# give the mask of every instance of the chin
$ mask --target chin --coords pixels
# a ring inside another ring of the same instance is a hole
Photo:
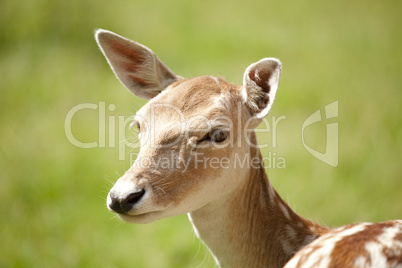
[[[162,218],[162,217],[157,216],[161,213],[155,212],[148,212],[150,213],[146,213],[137,215],[132,215],[118,214],[119,218],[126,222],[136,224],[146,224],[151,223]]]

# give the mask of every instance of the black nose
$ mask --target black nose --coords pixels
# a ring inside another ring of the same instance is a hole
[[[140,200],[145,193],[144,189],[140,190],[142,191],[135,192],[128,195],[124,198],[119,198],[114,195],[113,196],[113,193],[108,194],[110,195],[111,203],[109,204],[109,208],[115,212],[121,214],[125,214],[132,209],[135,204]]]

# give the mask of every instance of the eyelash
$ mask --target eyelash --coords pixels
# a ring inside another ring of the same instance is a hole
[[[218,129],[214,130],[205,135],[203,138],[198,141],[198,143],[205,141],[209,141],[217,143],[220,143],[226,140],[228,135],[227,134],[227,133],[222,130]],[[138,122],[134,122],[136,123],[134,124],[138,130],[138,134],[141,135],[141,130],[140,125]]]
[[[198,141],[198,143],[205,141],[209,141],[213,142],[218,143],[222,142],[226,140],[228,135],[227,134],[227,133],[222,130],[218,129],[216,130],[214,130],[205,135],[205,136]]]

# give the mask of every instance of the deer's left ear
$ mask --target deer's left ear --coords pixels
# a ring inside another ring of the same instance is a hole
[[[243,100],[253,116],[259,119],[263,118],[269,113],[275,98],[279,83],[282,63],[277,59],[273,58],[265,58],[252,64],[246,69],[243,80],[243,87],[242,92]]]

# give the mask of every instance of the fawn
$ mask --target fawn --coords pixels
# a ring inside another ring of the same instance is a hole
[[[141,146],[138,157],[132,167],[116,182],[107,197],[107,207],[125,221],[133,223],[147,223],[163,218],[187,213],[197,236],[206,244],[220,267],[402,267],[402,221],[398,220],[379,223],[366,223],[354,224],[332,229],[319,225],[296,214],[280,197],[268,179],[257,143],[254,129],[269,112],[275,99],[281,72],[281,62],[274,58],[265,58],[249,66],[245,72],[242,86],[233,85],[220,78],[209,76],[186,79],[176,75],[147,47],[105,30],[96,30],[96,40],[116,76],[126,88],[139,97],[150,101],[136,113],[133,124],[138,127]],[[243,165],[237,165],[239,157],[244,160]]]

